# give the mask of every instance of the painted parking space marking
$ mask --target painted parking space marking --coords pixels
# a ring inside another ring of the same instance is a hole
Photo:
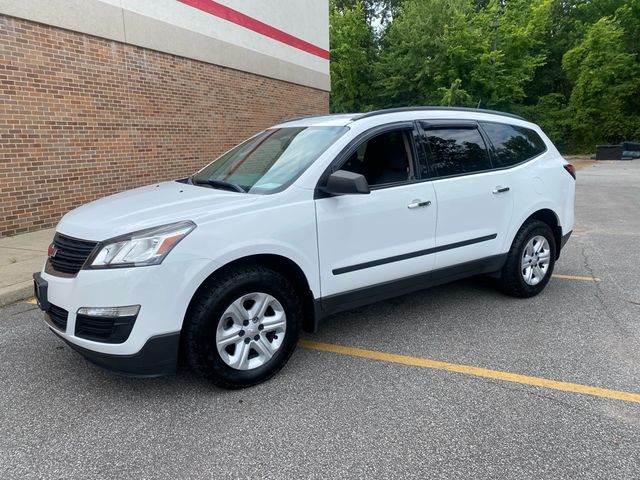
[[[431,369],[442,370],[467,375],[520,384],[555,390],[629,402],[640,403],[640,393],[635,393],[620,391],[597,387],[524,375],[503,371],[489,369],[467,365],[396,354],[353,347],[319,342],[304,339],[299,341],[299,346],[303,348],[386,362]]]
[[[585,281],[589,281],[594,283],[598,283],[602,281],[600,278],[592,276],[584,276],[570,275],[558,274],[554,274],[553,273],[552,278],[565,279],[572,280]]]

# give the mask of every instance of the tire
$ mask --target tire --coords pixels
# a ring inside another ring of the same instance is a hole
[[[538,220],[530,220],[521,227],[515,237],[498,281],[498,287],[506,294],[520,298],[526,298],[536,296],[545,288],[551,277],[554,268],[557,248],[552,230],[546,223]],[[537,256],[525,256],[525,248],[532,246],[541,249]],[[539,265],[543,263],[548,254],[548,263],[546,267],[536,269],[530,265]],[[528,258],[530,263],[526,264]],[[530,266],[524,268],[525,264]]]
[[[231,271],[205,284],[190,305],[183,330],[183,345],[187,361],[192,370],[222,388],[231,389],[246,388],[268,380],[284,366],[294,351],[300,334],[303,316],[301,300],[288,280],[277,272],[261,266],[248,266]]]

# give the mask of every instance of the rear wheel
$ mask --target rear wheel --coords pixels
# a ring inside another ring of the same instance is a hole
[[[191,368],[222,388],[244,388],[267,380],[281,369],[294,351],[298,339],[302,317],[301,303],[295,291],[286,278],[276,272],[261,266],[256,266],[235,270],[211,282],[203,288],[189,309],[184,330],[186,355]]]
[[[531,220],[524,224],[516,235],[504,266],[498,283],[501,290],[508,294],[516,297],[525,298],[534,296],[541,292],[549,281],[554,268],[556,255],[556,246],[553,232],[547,224],[538,220]]]

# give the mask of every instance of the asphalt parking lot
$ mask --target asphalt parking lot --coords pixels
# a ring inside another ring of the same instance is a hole
[[[283,371],[268,383],[247,390],[230,392],[215,389],[187,372],[161,379],[134,379],[115,376],[86,363],[46,329],[35,305],[22,302],[0,310],[0,478],[579,478],[640,479],[640,189],[640,162],[601,162],[578,171],[575,232],[556,267],[556,276],[540,297],[524,300],[512,299],[493,290],[485,278],[469,279],[328,318],[317,334],[308,336]]]

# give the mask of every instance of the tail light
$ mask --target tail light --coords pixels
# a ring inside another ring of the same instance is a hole
[[[575,167],[571,164],[566,164],[565,163],[564,168],[574,179],[575,181],[576,177],[576,174]]]

